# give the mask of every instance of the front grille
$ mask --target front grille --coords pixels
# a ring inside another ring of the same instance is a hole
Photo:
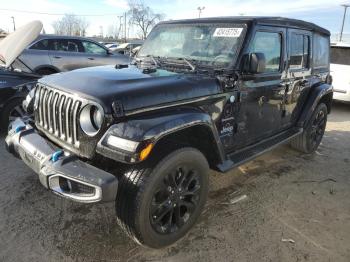
[[[41,85],[37,85],[36,90],[35,102],[36,108],[36,117],[35,122],[39,129],[45,132],[47,132],[64,142],[68,143],[76,148],[79,148],[78,129],[78,114],[82,106],[82,101],[75,96],[62,91]]]

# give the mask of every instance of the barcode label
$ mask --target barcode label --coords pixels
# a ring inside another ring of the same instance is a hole
[[[240,36],[242,31],[243,31],[243,28],[216,28],[216,29],[213,35],[215,37],[231,37],[235,38]]]

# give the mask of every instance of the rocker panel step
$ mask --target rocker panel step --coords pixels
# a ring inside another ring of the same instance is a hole
[[[275,148],[280,145],[285,143],[303,132],[302,128],[298,129],[290,129],[264,140],[240,150],[227,155],[227,160],[221,164],[217,166],[220,172],[226,172],[251,160]]]

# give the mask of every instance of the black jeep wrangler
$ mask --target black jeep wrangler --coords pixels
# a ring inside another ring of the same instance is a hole
[[[312,153],[317,149],[325,131],[327,116],[330,112],[333,93],[329,71],[329,31],[308,22],[276,17],[228,17],[164,22],[155,26],[132,64],[89,68],[48,76],[41,79],[25,101],[28,112],[34,111],[34,119],[27,121],[19,119],[11,123],[6,140],[8,151],[19,157],[38,174],[40,182],[48,189],[62,196],[84,203],[114,201],[119,224],[137,243],[156,248],[170,245],[186,234],[199,217],[207,198],[209,169],[226,172],[283,143],[290,142],[291,146],[305,153]]]

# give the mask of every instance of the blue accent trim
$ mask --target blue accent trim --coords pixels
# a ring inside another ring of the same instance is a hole
[[[58,161],[59,158],[63,155],[63,151],[62,150],[58,150],[60,151],[55,151],[57,152],[53,153],[51,158],[52,162],[54,162]]]
[[[16,126],[15,132],[16,134],[24,130],[25,130],[26,127],[24,126],[18,126],[17,128]]]

